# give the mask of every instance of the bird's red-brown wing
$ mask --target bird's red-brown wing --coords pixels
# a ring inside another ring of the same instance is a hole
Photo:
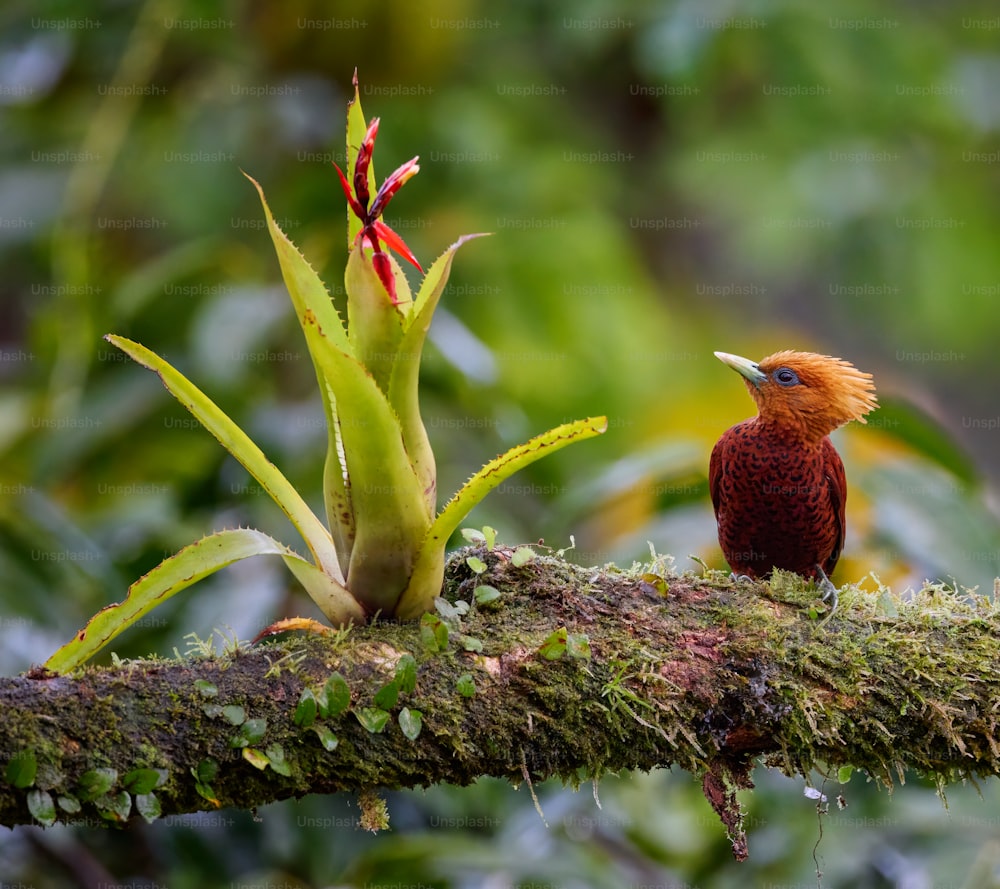
[[[822,567],[828,576],[833,573],[843,547],[846,527],[845,510],[847,495],[846,475],[842,461],[829,438],[825,438],[822,443],[822,451],[824,471],[830,490],[836,528],[836,540],[830,556]]]
[[[724,435],[716,444],[711,452],[709,470],[709,483],[710,495],[715,513],[718,515],[719,499],[719,486],[722,470],[722,458],[721,454],[723,447],[723,441],[726,436]]]

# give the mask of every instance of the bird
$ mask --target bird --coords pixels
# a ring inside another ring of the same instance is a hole
[[[714,352],[717,358],[741,375],[759,413],[724,432],[710,453],[709,488],[718,527],[718,540],[735,579],[767,579],[775,568],[790,571],[817,583],[830,607],[828,619],[837,607],[837,591],[829,579],[838,562],[844,542],[847,487],[844,465],[828,434],[851,421],[867,422],[864,416],[878,407],[873,378],[839,357],[789,350],[777,352],[757,362],[725,352]]]

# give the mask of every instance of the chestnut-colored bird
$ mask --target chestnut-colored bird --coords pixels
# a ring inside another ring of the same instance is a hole
[[[845,534],[846,479],[843,464],[828,434],[853,419],[865,423],[864,416],[878,406],[872,377],[839,358],[804,352],[781,351],[757,362],[719,351],[714,355],[742,375],[759,414],[728,429],[716,443],[710,458],[709,482],[721,547],[734,575],[765,579],[775,567],[818,581],[825,595],[836,608],[836,590],[828,579],[840,556]]]

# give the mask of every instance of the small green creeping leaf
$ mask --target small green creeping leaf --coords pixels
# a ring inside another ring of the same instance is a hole
[[[146,794],[164,783],[168,774],[165,769],[140,768],[128,772],[122,779],[122,785],[125,789],[134,794]]]
[[[108,793],[117,781],[118,773],[114,768],[100,768],[85,772],[79,779],[77,790],[77,797],[83,801],[92,801]]]
[[[466,558],[466,563],[473,572],[477,574],[481,574],[487,570],[487,566],[485,562],[476,556],[470,556]]]
[[[420,634],[421,640],[427,649],[432,652],[441,652],[447,650],[449,635],[448,626],[436,614],[425,613],[421,619]]]
[[[268,760],[270,766],[274,772],[285,777],[291,777],[291,765],[286,759],[282,745],[278,744],[273,744],[266,748],[265,754]]]
[[[492,551],[495,545],[497,537],[497,530],[489,526],[484,526],[482,530],[487,550]]]
[[[210,784],[205,784],[197,781],[195,787],[197,793],[203,798],[217,807],[221,806],[221,802],[217,798],[216,793]]]
[[[156,820],[161,816],[161,806],[157,797],[152,793],[143,793],[135,795],[135,805],[138,812],[148,824]]]
[[[28,792],[27,801],[29,812],[36,821],[44,827],[52,826],[56,820],[56,808],[51,796],[48,791],[33,789]]]
[[[240,733],[249,743],[253,744],[258,742],[263,739],[267,729],[267,724],[266,719],[259,718],[249,719],[240,727]]]
[[[474,680],[470,673],[465,673],[460,676],[456,682],[456,687],[459,693],[465,697],[473,697],[476,692],[476,688]]]
[[[516,567],[521,567],[533,560],[536,556],[534,550],[527,546],[518,546],[515,550],[511,557],[511,563]]]
[[[566,651],[568,634],[565,627],[561,627],[550,634],[543,642],[538,650],[541,655],[547,659],[554,660],[561,658]]]
[[[312,726],[315,720],[318,709],[318,704],[316,695],[311,688],[305,688],[302,692],[298,703],[294,712],[293,719],[295,725],[305,728]]]
[[[363,727],[371,733],[381,733],[385,728],[389,720],[390,714],[383,710],[375,708],[362,708],[359,710],[354,711],[357,718]]]
[[[475,588],[474,595],[476,603],[481,606],[486,605],[495,601],[501,597],[501,592],[491,585],[480,585]]]
[[[215,698],[218,694],[218,688],[212,683],[203,679],[199,679],[194,682],[194,686],[199,693],[204,697],[209,698]]]
[[[416,662],[413,656],[408,653],[404,653],[398,662],[396,668],[396,681],[398,682],[401,692],[405,694],[410,694],[416,689]]]
[[[214,759],[204,759],[190,771],[196,782],[195,789],[199,795],[217,807],[221,805],[211,784],[218,772],[219,765]]]
[[[399,697],[400,689],[399,683],[395,680],[383,685],[375,695],[373,701],[376,707],[383,710],[390,710],[395,707]]]
[[[418,710],[412,710],[405,707],[399,712],[398,721],[401,729],[405,737],[411,741],[416,739],[419,735],[422,728],[422,713]]]
[[[270,763],[269,759],[265,754],[258,750],[250,747],[245,747],[242,752],[243,759],[256,768],[263,771]]]
[[[5,771],[6,780],[16,788],[27,788],[34,784],[37,772],[37,761],[33,750],[27,750],[18,753],[9,761]]]
[[[219,763],[212,759],[207,758],[200,761],[197,767],[192,770],[192,775],[199,781],[207,783],[214,781],[217,776],[219,768]]]
[[[69,814],[76,814],[80,812],[82,807],[80,801],[74,796],[66,794],[58,796],[56,801],[60,809]]]
[[[850,782],[854,768],[851,764],[839,767],[837,775],[838,781],[841,784],[846,784]]]
[[[312,727],[319,739],[322,745],[327,752],[331,752],[335,750],[339,743],[338,739],[328,727],[316,724]]]
[[[103,819],[117,823],[123,823],[128,819],[132,806],[132,799],[129,793],[124,790],[114,794],[109,794],[95,801],[95,805]]]
[[[466,615],[469,610],[469,603],[463,600],[459,600],[454,603],[449,602],[445,599],[439,596],[434,599],[435,609],[444,620],[457,620]]]
[[[246,722],[247,717],[245,708],[240,705],[227,705],[222,708],[222,714],[226,720],[235,726],[239,726]]]
[[[645,587],[648,587],[648,591],[657,593],[662,596],[666,596],[669,590],[669,585],[666,579],[660,575],[651,572],[647,572],[642,575],[640,579]]]
[[[349,708],[351,699],[350,690],[344,677],[338,672],[334,672],[327,680],[325,685],[326,707],[320,706],[320,714],[322,717],[337,716]]]
[[[480,639],[464,634],[459,634],[457,638],[459,643],[464,650],[478,653],[483,651],[483,644]]]
[[[462,537],[469,543],[477,545],[485,544],[485,534],[480,530],[472,528],[463,528],[460,531]]]

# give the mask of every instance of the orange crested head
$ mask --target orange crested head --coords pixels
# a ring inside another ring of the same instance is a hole
[[[806,440],[819,440],[851,420],[865,423],[864,415],[878,407],[872,375],[860,371],[843,359],[819,354],[786,350],[775,353],[757,362],[723,352],[714,352],[718,358],[743,376],[747,387],[757,406],[761,422],[777,424],[798,433]]]

